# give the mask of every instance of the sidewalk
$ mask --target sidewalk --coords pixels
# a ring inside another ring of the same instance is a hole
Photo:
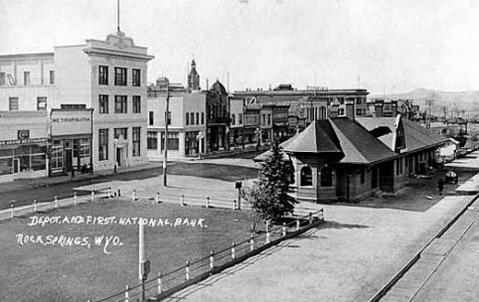
[[[164,301],[312,301],[367,301],[397,270],[403,264],[447,221],[474,196],[447,196],[427,211],[421,212],[329,205],[323,205],[326,223],[318,229],[310,232],[309,236],[287,241],[272,252],[268,250],[240,265],[175,294]]]
[[[75,177],[72,179],[70,175],[65,175],[49,177],[45,177],[28,179],[17,179],[12,182],[4,183],[0,183],[0,193],[23,190],[30,188],[43,187],[52,186],[69,182],[73,181],[74,182],[91,179],[96,179],[113,175],[115,175],[112,169],[107,169],[101,170],[94,171],[94,177],[87,174],[82,174],[78,172],[75,173]],[[120,168],[116,174],[121,174],[139,171],[159,168],[162,166],[162,162],[149,162],[147,163],[133,166],[126,168]]]

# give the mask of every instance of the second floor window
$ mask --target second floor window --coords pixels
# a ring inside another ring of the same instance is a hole
[[[200,122],[199,118],[199,114],[197,111],[196,116],[196,124],[198,125]]]
[[[24,74],[24,86],[27,86],[31,84],[30,79],[30,73],[29,71],[25,71]]]
[[[204,122],[204,115],[205,115],[203,111],[201,114],[201,123],[203,126]]]
[[[49,84],[54,84],[55,81],[54,72],[55,71],[51,70],[49,72]]]
[[[241,114],[238,114],[238,123],[240,126],[243,122],[243,114],[239,113]]]
[[[189,113],[186,113],[186,121],[185,119],[186,125],[189,125]]]
[[[127,96],[121,95],[116,95],[115,98],[115,113],[127,113]]]
[[[115,67],[115,85],[118,86],[126,86],[127,84],[127,68],[117,67]]]
[[[231,125],[235,125],[235,114],[232,114],[231,117]]]
[[[19,101],[18,97],[10,97],[9,100],[9,109],[10,111],[14,111],[19,110]]]
[[[47,109],[47,97],[37,97],[37,111],[46,111]]]
[[[101,66],[100,64],[99,69],[99,85],[108,85],[108,66]]]
[[[99,113],[101,114],[105,114],[109,113],[109,96],[107,95],[99,95]]]
[[[6,83],[5,77],[5,73],[4,72],[0,72],[0,86],[4,86]]]
[[[149,111],[149,125],[154,125],[154,113],[153,111]]]
[[[137,86],[137,87],[141,86],[141,81],[140,74],[141,70],[139,69],[132,69],[132,86]]]
[[[133,107],[133,113],[141,113],[141,97],[139,96],[134,96],[132,97]]]
[[[194,125],[195,124],[194,119],[194,113],[190,113],[190,117],[191,125]]]

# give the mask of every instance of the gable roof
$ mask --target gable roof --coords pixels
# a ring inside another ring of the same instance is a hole
[[[395,117],[366,117],[356,118],[356,120],[372,134],[376,137],[393,151],[396,151],[396,132],[398,127],[401,120],[401,116],[399,115]],[[388,133],[379,133],[383,127],[390,129]],[[374,135],[376,131],[378,135]]]
[[[389,149],[386,145],[372,135],[363,127],[357,122],[347,118],[337,118],[328,120],[331,124],[339,140],[341,148],[345,156],[339,161],[342,163],[346,163],[369,164],[389,159],[397,156],[397,154]]]
[[[407,120],[403,120],[403,124],[405,133],[406,147],[406,152],[409,152],[417,150],[440,145],[447,141],[447,138],[444,138],[438,135],[426,128],[415,122]]]

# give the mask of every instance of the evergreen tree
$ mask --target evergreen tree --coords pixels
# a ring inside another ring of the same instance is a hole
[[[275,221],[279,218],[289,213],[292,213],[297,202],[295,199],[288,194],[291,191],[290,186],[292,179],[294,170],[291,162],[284,159],[282,149],[275,143],[271,150],[270,156],[261,164],[262,168],[259,174],[259,178],[252,187],[245,189],[245,198],[252,206],[256,213],[264,219]]]

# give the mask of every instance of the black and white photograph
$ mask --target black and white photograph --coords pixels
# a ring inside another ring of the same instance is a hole
[[[243,302],[312,301],[343,302],[428,302],[479,301],[479,34],[479,0],[0,0],[0,302]]]

